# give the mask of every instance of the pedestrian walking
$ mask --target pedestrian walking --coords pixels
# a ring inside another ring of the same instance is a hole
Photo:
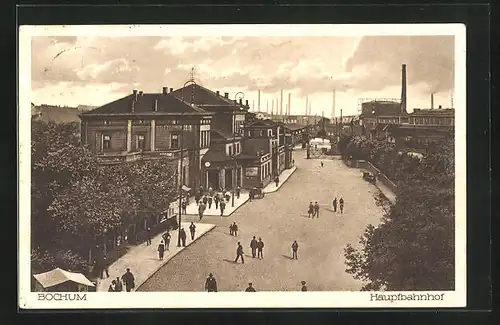
[[[164,257],[165,247],[165,243],[164,245],[163,239],[158,246],[157,250],[159,255],[159,260],[162,261]]]
[[[187,214],[187,203],[185,199],[183,199],[181,203],[182,212],[183,214]]]
[[[209,196],[208,199],[207,203],[208,201],[208,207],[210,210],[213,202],[213,200],[212,196]]]
[[[207,205],[208,201],[208,197],[207,196],[203,196],[203,197],[202,201],[205,206]]]
[[[238,246],[237,247],[235,263],[237,263],[239,258],[241,257],[242,263],[243,264],[244,264],[243,249],[243,248],[240,242],[238,242]]]
[[[234,236],[234,229],[233,224],[230,224],[229,227],[230,235],[233,236]]]
[[[305,292],[306,291],[307,291],[306,281],[301,281],[302,287],[301,286],[301,291]]]
[[[316,200],[314,207],[314,211],[317,218],[319,218],[319,213],[320,207],[317,201]]]
[[[310,219],[312,215],[313,219],[314,217],[314,207],[312,201],[311,201],[308,208],[308,215]]]
[[[199,221],[201,221],[202,220],[205,208],[205,205],[202,203],[200,203],[199,207],[198,205],[198,209]]]
[[[218,194],[217,193],[214,197],[215,208],[216,210],[218,209],[219,201],[220,199]]]
[[[102,264],[101,273],[101,279],[105,279],[104,278],[103,276],[105,272],[107,278],[109,278],[109,267],[106,254],[103,254],[102,258],[101,259],[101,266]]]
[[[115,284],[116,284],[115,280],[112,280],[112,281],[108,288],[108,292],[115,292]]]
[[[195,199],[196,205],[199,205],[200,200],[201,196],[197,193],[195,195]]]
[[[240,197],[241,191],[241,187],[239,186],[238,185],[236,189],[236,193],[238,200]]]
[[[238,228],[238,227],[234,221],[233,224],[233,235],[236,236],[237,236]]]
[[[152,245],[152,241],[151,230],[148,226],[146,234],[146,244],[147,246]]]
[[[209,275],[206,280],[205,285],[205,290],[207,290],[209,292],[217,292],[217,282],[212,273],[209,273]]]
[[[264,242],[263,243],[262,238],[259,238],[259,240],[257,244],[258,254],[258,258],[261,259],[263,258],[263,254]]]
[[[186,238],[187,236],[185,231],[184,228],[181,228],[179,233],[182,245],[184,248],[186,245]]]
[[[250,247],[252,252],[252,258],[255,258],[256,257],[256,253],[258,245],[258,243],[255,236],[253,236],[253,238],[250,243]]]
[[[274,180],[274,181],[276,185],[277,188],[279,184],[279,177],[277,174]]]
[[[193,239],[194,241],[196,226],[192,221],[190,226],[189,227],[192,241]]]
[[[341,197],[339,201],[339,206],[341,214],[343,214],[344,205],[344,201],[342,197]]]
[[[119,277],[116,277],[115,284],[115,292],[121,292],[123,290],[123,286],[121,281],[120,281]]]
[[[297,254],[298,250],[298,246],[299,246],[296,240],[294,240],[294,241],[291,247],[292,247],[292,259],[297,259],[298,261],[298,256]]]
[[[337,198],[335,197],[333,201],[333,208],[334,212],[337,212]]]
[[[169,248],[171,236],[168,230],[162,235],[163,240],[165,244],[165,248],[168,252],[169,250]]]
[[[255,288],[253,287],[251,281],[249,284],[248,282],[248,286],[245,291],[246,292],[256,292]]]
[[[320,162],[322,169],[324,166],[324,165],[322,161]]]
[[[135,288],[135,278],[131,271],[130,272],[130,268],[126,268],[126,273],[122,275],[122,279],[126,289],[126,292],[130,292],[131,290]]]
[[[220,213],[221,218],[223,216],[226,205],[227,204],[223,201],[221,201],[220,204],[220,209],[221,215]]]
[[[231,198],[231,193],[228,191],[226,191],[225,194],[225,198],[226,202],[229,202]]]

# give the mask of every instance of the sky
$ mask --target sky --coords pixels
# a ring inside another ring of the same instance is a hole
[[[291,95],[291,114],[305,114],[307,96],[313,114],[331,117],[335,89],[335,115],[339,117],[341,108],[344,116],[357,114],[359,98],[401,98],[401,64],[407,64],[407,108],[430,108],[430,95],[433,91],[435,106],[451,107],[454,85],[454,36],[374,36],[352,37],[325,36],[317,37],[248,36],[236,37],[155,37],[136,36],[120,37],[70,36],[34,36],[32,40],[31,60],[32,100],[36,105],[45,104],[68,106],[87,105],[100,106],[132,93],[133,88],[148,92],[161,92],[163,86],[176,89],[182,87],[190,77],[190,71],[194,67],[196,83],[215,91],[228,92],[232,100],[237,92],[243,92],[244,100],[248,100],[251,108],[258,111],[258,90],[261,90],[260,111],[271,110],[272,102],[280,99],[280,93],[283,89],[283,112]]]

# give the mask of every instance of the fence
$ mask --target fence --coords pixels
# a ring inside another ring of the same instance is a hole
[[[383,173],[370,162],[368,161],[357,161],[356,167],[366,169],[369,171],[373,174],[377,176],[377,180],[382,181],[383,184],[389,188],[392,192],[396,193],[397,189],[397,185],[393,182]]]

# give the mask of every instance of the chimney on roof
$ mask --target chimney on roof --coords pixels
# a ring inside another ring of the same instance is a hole
[[[162,94],[164,95],[168,94],[167,93],[168,88],[167,87],[163,87],[162,90]]]
[[[228,98],[229,94],[230,93],[225,92],[224,97],[227,98]]]
[[[442,106],[440,105],[439,104],[438,109],[442,109]]]
[[[170,93],[174,91],[174,88],[170,88]]]
[[[430,98],[431,102],[431,109],[434,109],[434,93],[431,93],[431,100]]]
[[[158,106],[158,99],[155,99],[154,106],[154,111],[157,112]]]
[[[216,91],[217,96],[220,96],[220,92],[218,91]]]
[[[142,96],[143,95],[143,91],[139,91],[139,96]]]
[[[245,106],[248,107],[249,107],[249,103],[247,99],[245,102]]]
[[[135,89],[134,88],[133,93],[134,96],[133,100],[136,101],[137,101],[137,90]]]

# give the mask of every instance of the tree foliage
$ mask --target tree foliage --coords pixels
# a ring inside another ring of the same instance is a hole
[[[403,160],[398,163],[407,165],[410,176],[400,181],[397,201],[384,216],[383,221],[377,228],[369,224],[360,240],[358,249],[349,244],[345,249],[347,272],[366,283],[362,290],[453,290],[454,284],[454,152],[452,139],[430,147],[422,160]]]
[[[86,268],[84,255],[109,231],[117,227],[126,226],[134,221],[138,211],[147,211],[157,214],[165,210],[175,194],[176,188],[176,168],[172,163],[159,160],[133,162],[101,167],[95,154],[80,143],[78,123],[61,124],[32,121],[32,164],[31,195],[32,209],[31,213],[32,261],[34,269],[46,269],[48,266],[82,270]]]

